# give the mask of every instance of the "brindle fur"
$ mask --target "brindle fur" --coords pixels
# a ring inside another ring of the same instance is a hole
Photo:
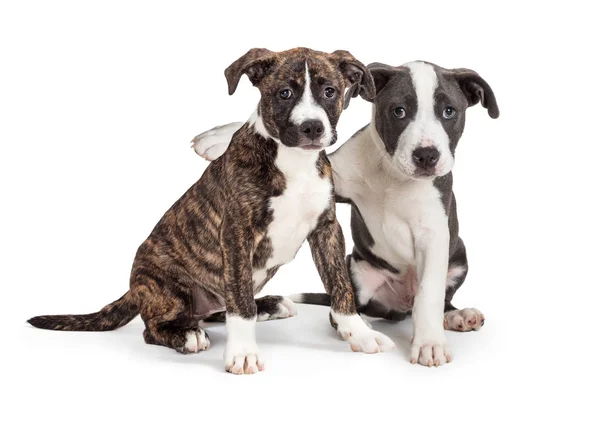
[[[137,251],[130,278],[130,291],[120,299],[94,314],[78,315],[40,316],[28,320],[33,325],[44,329],[98,331],[115,329],[127,323],[139,313],[145,324],[144,338],[147,343],[169,346],[183,353],[187,332],[199,329],[199,320],[223,319],[223,308],[229,314],[251,319],[257,315],[257,309],[269,311],[280,296],[254,300],[254,296],[275,273],[279,266],[269,270],[262,284],[253,284],[253,271],[263,268],[272,253],[270,239],[265,235],[274,215],[269,206],[270,199],[282,194],[286,186],[286,178],[275,164],[279,145],[273,139],[261,137],[247,123],[234,135],[231,145],[223,156],[210,164],[202,176],[164,215]],[[226,70],[230,94],[234,91],[242,74],[246,73],[261,91],[260,112],[269,133],[287,145],[294,145],[293,139],[280,135],[282,111],[274,111],[273,93],[280,87],[282,80],[303,87],[306,62],[317,82],[326,80],[343,94],[344,89],[353,84],[359,85],[364,96],[374,96],[374,86],[367,68],[343,50],[328,54],[301,48],[279,53],[254,48]],[[332,308],[343,315],[356,313],[353,291],[345,264],[343,235],[335,216],[335,199],[332,191],[330,203],[307,238],[310,244],[314,260],[327,291],[332,297]],[[320,175],[333,182],[331,166],[322,150],[315,165]],[[341,95],[326,111],[334,128],[344,105]]]

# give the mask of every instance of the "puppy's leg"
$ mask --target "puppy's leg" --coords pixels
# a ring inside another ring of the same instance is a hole
[[[465,246],[462,240],[458,237],[458,242],[455,250],[450,259],[449,264],[446,281],[446,302],[444,320],[444,329],[449,330],[464,332],[480,329],[484,325],[485,319],[484,315],[477,308],[467,308],[460,310],[452,305],[451,301],[455,293],[465,280],[468,272],[468,265]]]
[[[390,350],[395,347],[393,341],[381,333],[370,329],[356,312],[355,297],[344,258],[345,248],[342,231],[335,217],[335,208],[333,207],[322,216],[316,229],[309,235],[308,239],[316,266],[327,292],[331,297],[331,304],[330,321],[343,339],[349,342],[353,351],[362,351],[368,353],[375,353]]]
[[[232,206],[228,208],[235,212],[235,216],[228,212],[224,216],[221,235],[221,248],[223,259],[226,311],[227,341],[224,356],[226,371],[236,374],[252,374],[264,370],[264,364],[260,355],[255,336],[255,326],[257,318],[257,310],[254,298],[254,285],[252,275],[252,244],[254,240],[254,232],[250,223],[251,215],[243,206]]]
[[[270,320],[281,319],[292,317],[298,313],[294,302],[287,297],[270,295],[255,299],[255,303],[257,308],[257,320],[258,322]],[[226,322],[226,312],[217,312],[204,320],[208,322]]]
[[[428,366],[438,366],[451,361],[451,356],[444,332],[443,325],[444,301],[449,248],[449,232],[446,221],[439,221],[439,225],[433,229],[424,228],[421,224],[414,228],[417,276],[418,285],[413,308],[413,335],[410,362]]]
[[[192,141],[192,146],[197,154],[209,161],[213,161],[222,155],[228,147],[233,135],[244,124],[240,122],[234,122],[226,125],[215,127],[196,136]]]
[[[144,296],[140,301],[140,314],[146,326],[143,334],[146,343],[160,345],[172,348],[181,353],[196,353],[208,349],[210,345],[208,334],[198,326],[198,322],[191,317],[191,293],[189,288],[166,279],[164,283],[174,290],[167,295],[160,289],[156,280],[143,275],[136,275],[136,281],[132,286],[132,290],[139,296]]]

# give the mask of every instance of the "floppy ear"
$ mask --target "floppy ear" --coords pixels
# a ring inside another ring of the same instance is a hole
[[[257,48],[252,48],[244,55],[229,66],[225,71],[225,76],[227,80],[229,95],[232,95],[235,91],[242,75],[246,74],[254,86],[258,84],[262,78],[267,75],[275,62],[275,53],[267,49]]]
[[[388,82],[391,77],[398,71],[396,68],[386,64],[376,62],[368,65],[368,68],[374,80],[375,88],[375,94],[379,93],[385,86]]]
[[[344,105],[344,109],[348,106],[350,99],[360,94],[364,98],[370,101],[375,97],[375,88],[373,80],[368,68],[347,51],[337,50],[331,54],[332,60],[337,63],[338,67],[346,79],[350,84],[345,96]]]
[[[495,119],[499,117],[499,110],[494,93],[488,83],[474,71],[469,69],[454,69],[452,72],[466,97],[471,107],[481,101],[482,106],[487,109],[490,117]]]

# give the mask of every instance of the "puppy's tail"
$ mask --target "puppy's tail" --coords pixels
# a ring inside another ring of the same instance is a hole
[[[60,315],[38,316],[29,319],[28,323],[38,328],[52,330],[75,331],[109,331],[123,326],[132,320],[139,312],[138,304],[129,290],[126,294],[116,301],[107,305],[98,312],[82,315]]]
[[[325,293],[299,293],[301,294],[296,294],[288,296],[293,302],[298,303],[326,306],[331,306],[331,299],[329,295]]]

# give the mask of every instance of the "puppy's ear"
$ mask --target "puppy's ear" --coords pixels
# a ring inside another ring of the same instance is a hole
[[[398,69],[389,65],[375,62],[368,65],[368,68],[374,80],[376,94],[380,92],[385,86],[388,82],[391,77],[398,71]]]
[[[225,76],[227,80],[229,95],[232,95],[235,91],[242,75],[246,74],[255,87],[271,70],[275,62],[275,53],[267,49],[257,48],[252,48],[244,55],[229,66],[225,71]]]
[[[350,99],[360,94],[364,98],[370,101],[375,97],[375,88],[373,80],[368,68],[347,51],[339,50],[332,52],[331,57],[332,61],[336,64],[349,84],[349,88],[345,95],[344,108],[348,106]]]
[[[481,101],[482,106],[487,109],[490,117],[495,119],[499,117],[499,110],[494,93],[488,83],[474,71],[469,69],[455,69],[450,71],[452,71],[460,87],[467,99],[470,107]]]

